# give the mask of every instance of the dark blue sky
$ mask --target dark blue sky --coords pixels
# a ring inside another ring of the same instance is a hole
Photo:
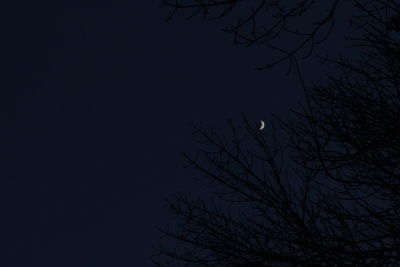
[[[151,244],[158,244],[159,234],[154,226],[170,223],[170,216],[165,209],[164,197],[177,191],[196,194],[200,188],[195,182],[192,171],[183,169],[182,151],[191,152],[196,148],[188,123],[202,121],[217,128],[224,128],[229,117],[239,121],[241,112],[256,122],[260,119],[268,120],[271,113],[287,116],[290,107],[300,100],[302,91],[295,76],[285,76],[286,67],[261,72],[253,70],[256,65],[266,63],[271,50],[233,46],[231,36],[223,34],[213,23],[203,23],[200,19],[187,22],[181,18],[165,24],[168,11],[160,8],[158,0],[145,1],[95,1],[88,3],[69,1],[55,1],[45,4],[16,2],[0,10],[2,83],[0,97],[1,177],[0,181],[2,226],[0,240],[5,256],[0,257],[0,266],[14,267],[21,266],[56,267],[149,266],[148,257],[152,254]],[[310,68],[303,70],[312,76],[314,72]]]

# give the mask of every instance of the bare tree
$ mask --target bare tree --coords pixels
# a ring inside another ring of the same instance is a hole
[[[358,37],[352,37],[351,42],[362,51],[361,59],[354,61],[326,58],[327,62],[339,69],[338,73],[327,72],[327,82],[310,86],[304,83],[300,70],[296,64],[301,83],[306,95],[306,100],[299,110],[292,110],[299,118],[288,121],[275,117],[271,120],[269,132],[260,131],[244,117],[242,126],[230,121],[231,131],[228,137],[200,126],[193,126],[203,144],[195,156],[185,155],[188,165],[200,171],[209,185],[213,186],[212,197],[201,200],[191,200],[179,194],[169,203],[172,212],[176,215],[177,223],[173,230],[162,230],[166,239],[178,242],[176,247],[158,247],[159,255],[152,260],[160,266],[354,266],[400,266],[400,42],[399,34],[395,27],[388,27],[388,22],[397,17],[385,17],[386,8],[398,9],[399,5],[393,7],[387,4],[394,1],[375,1],[375,3],[360,5],[361,12],[353,18],[353,22],[363,33]],[[284,138],[279,138],[278,130],[285,133]]]

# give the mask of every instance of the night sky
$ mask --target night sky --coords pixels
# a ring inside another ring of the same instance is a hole
[[[233,45],[232,36],[222,33],[217,24],[196,19],[188,21],[180,17],[166,24],[168,10],[160,7],[159,0],[146,1],[54,1],[50,3],[11,1],[13,6],[3,6],[0,10],[1,44],[0,141],[1,155],[0,181],[1,199],[1,249],[0,266],[81,267],[96,266],[151,266],[149,258],[153,252],[151,245],[158,245],[160,235],[155,227],[172,222],[163,199],[176,191],[194,195],[204,189],[194,180],[196,172],[182,168],[184,163],[181,152],[194,152],[196,147],[189,123],[202,122],[223,131],[229,118],[240,121],[242,113],[255,123],[262,119],[269,121],[271,113],[289,117],[289,109],[302,98],[302,90],[295,75],[285,76],[287,64],[269,71],[257,71],[253,68],[264,64],[273,52],[263,48],[247,48]],[[311,78],[316,75],[311,63],[304,71]]]

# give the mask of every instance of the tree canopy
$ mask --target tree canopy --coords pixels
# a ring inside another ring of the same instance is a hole
[[[400,42],[398,18],[400,14],[387,16],[388,12],[399,12],[400,3],[396,1],[353,1],[359,5],[359,13],[354,15],[352,22],[360,31],[360,35],[348,39],[361,53],[360,58],[354,60],[325,58],[329,65],[337,67],[338,73],[327,72],[325,82],[317,84],[305,84],[299,65],[295,64],[306,98],[301,108],[293,111],[297,118],[289,121],[275,117],[269,122],[270,132],[260,131],[244,117],[242,123],[236,124],[230,120],[231,132],[226,135],[194,125],[195,134],[203,142],[196,155],[185,155],[188,165],[198,170],[204,177],[204,182],[214,186],[212,199],[195,200],[179,195],[169,201],[170,209],[176,216],[177,227],[172,230],[162,230],[166,239],[176,242],[176,248],[158,246],[158,255],[152,259],[161,266],[396,266],[400,265]],[[202,10],[208,16],[209,10],[221,5],[228,8],[222,15],[228,14],[241,3],[276,3],[276,8],[289,13],[292,9],[282,8],[279,1],[195,1],[185,6],[178,1],[170,5],[177,9]],[[317,2],[303,0],[303,9]],[[253,17],[261,12],[254,8]],[[337,10],[332,5],[331,14]],[[340,1],[331,1],[336,6]]]

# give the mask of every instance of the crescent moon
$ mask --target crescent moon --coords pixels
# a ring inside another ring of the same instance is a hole
[[[263,130],[265,126],[264,120],[263,122],[262,120],[260,121],[261,123],[259,130]]]

